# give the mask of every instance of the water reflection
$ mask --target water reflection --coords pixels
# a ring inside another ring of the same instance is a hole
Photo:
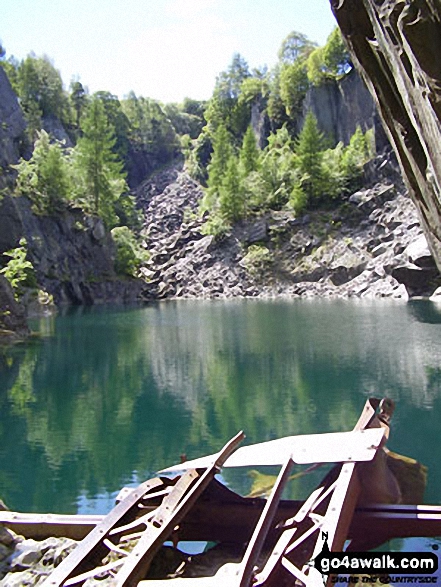
[[[189,458],[217,450],[240,429],[246,430],[249,441],[255,442],[289,434],[351,429],[368,395],[388,395],[399,401],[390,447],[428,464],[431,483],[427,499],[438,502],[441,471],[430,442],[437,446],[440,430],[441,338],[439,326],[420,319],[429,309],[416,304],[331,302],[323,301],[265,302],[252,300],[221,302],[171,302],[142,308],[85,310],[72,312],[34,324],[44,336],[40,340],[9,349],[0,358],[0,495],[13,509],[41,511],[105,511],[111,506],[114,494],[123,484],[136,482],[178,459],[184,451]],[[251,487],[251,477],[230,471],[225,473],[226,481],[245,491]],[[291,491],[297,491],[306,481],[300,481]]]

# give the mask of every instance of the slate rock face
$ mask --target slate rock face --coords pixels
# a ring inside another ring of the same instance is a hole
[[[10,284],[3,275],[0,275],[0,344],[3,342],[10,342],[16,339],[25,338],[29,332],[24,309],[14,298]],[[2,501],[0,499],[0,509],[6,509]]]
[[[110,235],[105,229],[100,218],[86,215],[79,209],[70,209],[56,215],[41,216],[33,213],[30,202],[24,197],[15,197],[5,196],[0,202],[0,254],[18,246],[21,236],[27,240],[28,256],[34,267],[39,287],[53,295],[56,304],[77,304],[122,303],[137,301],[142,298],[142,291],[145,287],[144,281],[133,278],[122,278],[115,273],[114,266],[115,247]]]
[[[26,126],[22,111],[18,102],[17,97],[12,88],[5,72],[0,65],[0,188],[5,187],[8,183],[7,179],[10,172],[9,165],[17,163],[19,159],[20,155],[21,144]]]
[[[411,196],[415,203],[432,253],[439,269],[441,269],[441,119],[441,9],[439,0],[330,0],[332,9],[350,50],[355,65],[362,75],[376,103],[390,141],[396,153]]]
[[[320,128],[335,144],[341,141],[347,145],[359,125],[364,133],[369,129],[374,130],[376,152],[379,152],[389,145],[378,116],[374,101],[364,82],[357,71],[353,70],[341,80],[329,80],[325,83],[312,87],[306,95],[303,107],[304,116],[311,110],[316,117]],[[300,122],[298,130],[300,131],[303,125],[304,119]]]

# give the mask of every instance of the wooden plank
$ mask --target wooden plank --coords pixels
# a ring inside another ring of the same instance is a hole
[[[374,458],[376,451],[384,436],[384,432],[380,427],[372,429],[330,433],[292,436],[247,446],[240,448],[226,460],[224,467],[262,466],[269,465],[273,466],[282,465],[290,456],[296,464],[369,461]],[[207,466],[215,455],[209,455],[167,468],[162,472],[171,472]]]

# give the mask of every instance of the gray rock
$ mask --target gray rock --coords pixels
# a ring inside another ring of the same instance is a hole
[[[360,0],[355,11],[353,0],[331,0],[332,9],[351,53],[352,60],[364,79],[379,107],[379,111],[391,143],[393,145],[411,196],[418,209],[422,225],[437,266],[441,271],[441,241],[438,228],[441,224],[441,157],[439,146],[441,142],[441,110],[439,102],[439,89],[441,85],[441,73],[438,56],[441,45],[441,23],[438,3],[428,0],[421,0],[417,3],[398,0]]]
[[[18,198],[4,197],[0,202],[0,253],[17,246],[19,237],[23,236],[27,239],[28,255],[34,266],[39,287],[53,296],[56,304],[94,304],[113,302],[117,303],[134,302],[142,297],[145,285],[142,280],[122,278],[115,273],[114,264],[115,248],[110,233],[105,232],[102,220],[84,214],[80,209],[67,210],[60,216],[38,216],[33,213],[29,200],[23,197]],[[10,228],[5,227],[5,232],[1,233],[4,211]]]
[[[436,267],[431,253],[428,246],[427,241],[424,235],[420,235],[417,239],[409,244],[404,251],[404,256],[406,256],[409,262],[421,268],[431,268]]]
[[[9,166],[17,163],[21,155],[24,144],[26,123],[16,95],[13,90],[6,74],[0,65],[0,172],[0,188],[4,188],[10,181],[13,174]]]

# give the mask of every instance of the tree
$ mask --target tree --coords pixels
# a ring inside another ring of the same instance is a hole
[[[221,186],[230,159],[233,153],[231,143],[231,137],[224,125],[220,125],[217,129],[213,137],[213,152],[210,164],[208,166],[208,175],[207,184],[208,188],[206,194],[207,198],[204,197],[203,205],[209,209],[214,205],[218,197],[218,193]]]
[[[32,156],[29,161],[22,159],[17,166],[18,172],[16,190],[18,194],[25,195],[31,199],[35,211],[42,214],[54,212],[62,206],[70,196],[71,183],[69,166],[67,157],[60,143],[56,141],[51,143],[48,135],[43,129],[38,135]]]
[[[91,101],[89,108],[82,120],[81,125],[82,135],[74,150],[74,159],[76,179],[75,191],[77,196],[91,212],[100,215],[107,227],[110,228],[116,224],[115,204],[118,199],[127,189],[121,162],[113,151],[115,143],[114,130],[107,119],[102,101],[94,96]]]
[[[352,68],[352,64],[349,52],[345,44],[339,28],[337,26],[327,39],[325,46],[316,49],[308,56],[307,66],[308,78],[311,83],[315,85],[320,85],[325,79],[336,79],[349,72]]]
[[[239,54],[235,54],[231,63],[227,70],[220,73],[217,79],[213,95],[209,102],[205,115],[207,121],[212,132],[216,130],[219,125],[224,125],[234,138],[241,138],[245,131],[249,123],[250,115],[250,108],[249,104],[239,101],[242,84],[250,75],[247,63]]]
[[[323,50],[323,57],[324,65],[329,75],[336,77],[344,75],[353,68],[350,54],[345,43],[339,27],[335,27],[334,29],[328,37],[326,44]]]
[[[309,199],[312,204],[312,198],[316,199],[321,195],[321,191],[323,187],[322,174],[322,161],[325,144],[324,135],[319,129],[316,118],[310,110],[307,115],[302,129],[296,141],[295,148],[295,152],[297,156],[299,169],[305,176],[302,186]]]
[[[129,136],[131,145],[134,150],[142,153],[147,160],[151,169],[153,169],[170,161],[180,152],[180,145],[178,137],[172,124],[159,103],[154,100],[148,98],[138,97],[132,92],[128,96],[121,104],[122,110],[128,121],[129,127]]]
[[[307,72],[306,62],[299,60],[291,64],[284,64],[281,69],[280,76],[280,95],[287,112],[290,117],[294,119],[300,116],[302,112],[303,102],[309,87],[309,82]]]
[[[30,55],[20,63],[18,70],[18,83],[19,95],[25,111],[30,107],[31,103],[35,104],[41,112],[43,117],[53,116],[63,120],[67,114],[67,98],[64,92],[62,80],[59,71],[55,69],[49,58],[45,56],[40,58]]]
[[[78,81],[72,81],[70,88],[71,89],[70,98],[73,108],[75,112],[75,118],[76,126],[79,127],[80,123],[81,116],[86,106],[87,102],[87,95],[85,90],[82,84]]]
[[[256,200],[263,202],[271,209],[279,209],[287,203],[289,199],[293,182],[293,175],[296,171],[294,163],[294,154],[292,148],[292,141],[286,125],[285,125],[269,136],[267,148],[263,152],[259,173],[261,181],[256,183]]]
[[[115,269],[118,274],[136,277],[139,269],[142,263],[148,260],[149,256],[147,251],[140,246],[131,230],[126,226],[120,226],[112,229],[111,234],[116,247]]]
[[[342,171],[345,177],[346,189],[350,191],[357,189],[363,171],[363,167],[369,158],[369,148],[367,139],[358,125],[356,130],[351,138],[348,146],[344,150],[341,163]]]
[[[257,171],[259,164],[259,157],[260,153],[257,144],[255,134],[250,124],[245,134],[239,156],[239,164],[241,176],[245,177],[254,171]]]
[[[278,129],[282,128],[283,125],[288,123],[289,119],[286,111],[286,107],[281,95],[281,67],[279,63],[271,73],[269,77],[269,84],[270,88],[267,108],[267,112],[270,119],[271,128],[273,133]]]
[[[232,222],[239,220],[245,214],[245,204],[243,196],[236,157],[232,154],[228,161],[226,169],[219,190],[219,197],[220,213],[227,221]]]
[[[300,59],[304,60],[317,45],[313,42],[309,40],[307,36],[297,31],[293,31],[283,41],[278,53],[279,60],[285,64],[292,64]]]

